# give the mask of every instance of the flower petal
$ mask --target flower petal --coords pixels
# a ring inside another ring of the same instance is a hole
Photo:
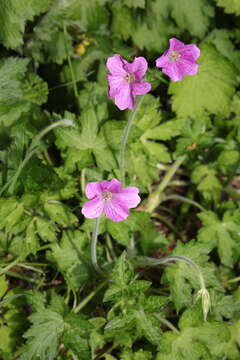
[[[103,212],[104,208],[104,201],[100,200],[100,199],[98,196],[90,201],[84,204],[81,211],[83,215],[87,218],[96,218],[100,216]]]
[[[129,186],[131,187],[123,188],[120,192],[113,194],[114,205],[116,203],[122,207],[125,208],[134,208],[140,203],[141,199],[138,194],[139,193],[139,189],[137,187],[133,187]]]
[[[163,68],[162,72],[169,76],[174,82],[179,81],[180,81],[184,78],[182,77],[186,74],[182,73],[182,72],[178,65],[178,63],[173,62],[171,63],[170,63],[166,66]]]
[[[122,110],[129,109],[133,109],[134,107],[134,98],[132,94],[130,84],[126,83],[119,93],[115,96],[115,103],[121,111]]]
[[[123,67],[124,63],[125,63],[119,54],[115,54],[114,56],[108,58],[107,61],[106,65],[109,71],[112,75],[120,76],[124,77],[126,74],[126,72]]]
[[[137,80],[139,81],[145,74],[147,70],[148,66],[147,60],[143,57],[135,57],[133,62],[132,63],[128,63],[124,65],[124,69],[128,72],[134,74]]]
[[[126,84],[126,80],[121,76],[116,76],[108,75],[107,77],[109,85],[109,91],[108,95],[110,98],[114,98],[121,90]]]
[[[110,181],[107,181],[106,187],[105,188],[106,190],[111,192],[113,193],[121,191],[121,187],[122,183],[118,180],[114,178]]]
[[[86,197],[89,199],[93,199],[96,195],[98,195],[102,192],[101,183],[102,182],[91,182],[87,184],[85,190]]]
[[[186,75],[193,75],[197,74],[199,65],[198,64],[198,63],[186,60],[187,59],[182,58],[178,63],[178,67],[179,71],[183,76]]]
[[[104,211],[107,217],[111,219],[111,220],[115,222],[119,222],[125,220],[130,214],[127,208],[125,208],[119,205],[117,201],[114,201],[114,199],[110,200],[112,201],[105,202]]]
[[[135,95],[143,95],[147,93],[151,90],[151,86],[150,83],[146,82],[136,82],[132,84],[132,88],[134,96]]]
[[[184,47],[180,49],[179,48],[179,53],[180,51],[182,57],[187,58],[190,60],[195,60],[200,57],[200,49],[194,44],[187,44],[189,45],[184,45]]]
[[[165,51],[163,55],[157,59],[156,60],[156,66],[160,68],[165,66],[169,61],[169,59],[167,55],[168,55],[168,51]]]
[[[184,43],[180,41],[175,38],[171,38],[170,40],[169,38],[169,51],[171,51],[175,50],[180,51],[185,45]]]

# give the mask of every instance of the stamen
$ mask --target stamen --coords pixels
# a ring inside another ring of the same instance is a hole
[[[181,54],[177,51],[175,50],[171,52],[170,53],[168,56],[168,58],[172,61],[177,61],[181,58]]]
[[[135,75],[130,73],[127,73],[125,77],[125,79],[129,84],[130,82],[130,84],[135,82]]]
[[[112,193],[107,191],[106,191],[101,194],[102,200],[106,200],[107,201],[112,199]]]

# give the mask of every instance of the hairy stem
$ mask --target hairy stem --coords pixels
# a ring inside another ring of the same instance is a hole
[[[71,58],[68,52],[67,44],[66,40],[67,32],[65,21],[63,24],[64,35],[65,49],[67,55],[67,59],[71,75],[72,81],[72,83],[74,94],[76,98],[79,109],[80,111],[81,106],[80,104],[78,91],[77,86],[77,81],[72,64]]]
[[[160,321],[161,322],[165,325],[170,329],[175,332],[179,334],[180,333],[179,331],[171,322],[164,318],[160,315],[156,313],[155,315]]]
[[[74,312],[77,313],[90,302],[93,297],[103,288],[108,284],[108,280],[106,280],[104,281],[97,286],[95,290],[91,292],[88,296],[81,301],[78,306],[75,307]]]
[[[193,200],[183,196],[175,194],[171,195],[170,195],[163,198],[162,202],[167,201],[173,199],[173,200],[177,200],[187,203],[196,207],[202,211],[206,211],[207,210],[200,205],[200,204]]]
[[[176,159],[176,160],[169,169],[165,175],[163,179],[156,189],[149,197],[145,205],[145,211],[152,213],[158,206],[161,202],[161,198],[162,194],[165,189],[169,184],[172,178],[185,159],[187,157],[184,155],[180,157]]]
[[[207,315],[210,309],[211,303],[209,294],[206,287],[204,278],[201,269],[194,261],[189,258],[184,256],[174,255],[161,259],[156,259],[148,257],[137,257],[133,259],[134,265],[139,266],[152,266],[152,267],[165,264],[174,261],[179,261],[184,262],[192,266],[194,269],[198,277],[200,285],[200,289],[197,294],[197,299],[202,297],[202,305],[204,318],[205,320],[207,319]]]
[[[143,96],[139,96],[139,98],[137,102],[135,107],[131,113],[128,119],[127,124],[124,130],[121,143],[119,159],[120,174],[120,178],[124,186],[125,180],[125,152],[129,134],[131,129],[132,124],[141,105],[142,104]]]
[[[91,244],[91,258],[92,264],[95,270],[102,275],[103,273],[98,264],[97,259],[97,243],[99,228],[100,221],[101,217],[99,216],[100,217],[96,218],[95,223],[93,228]]]

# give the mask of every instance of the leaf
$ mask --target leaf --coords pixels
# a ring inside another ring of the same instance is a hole
[[[218,6],[224,7],[224,9],[226,13],[235,13],[236,15],[240,15],[240,4],[238,0],[215,0]]]
[[[57,146],[63,149],[67,147],[74,148],[82,150],[94,149],[98,150],[103,147],[102,141],[97,137],[98,129],[98,120],[95,112],[93,108],[89,108],[83,112],[80,121],[82,127],[80,132],[78,124],[76,124],[74,128],[59,128],[54,130],[57,136]]]
[[[49,221],[41,217],[37,217],[36,220],[36,225],[38,234],[44,242],[54,242],[57,240],[56,235],[56,226]]]
[[[201,46],[201,56],[199,60],[199,74],[192,76],[187,76],[183,81],[175,83],[171,83],[169,91],[172,96],[173,103],[172,104],[173,112],[174,110],[180,118],[188,117],[195,118],[201,116],[206,112],[218,115],[228,115],[230,103],[235,91],[236,79],[237,74],[235,69],[228,60],[221,56],[219,54],[212,46],[205,44]],[[209,91],[205,91],[206,87]]]
[[[190,32],[193,36],[197,36],[201,38],[204,36],[208,29],[210,24],[210,18],[214,16],[214,8],[210,5],[208,1],[204,0],[193,0],[195,1],[187,0],[183,0],[180,2],[177,0],[157,0],[156,5],[158,8],[159,14],[168,20],[169,16],[175,20],[178,26],[182,31],[186,31]]]
[[[66,227],[73,224],[76,224],[78,221],[77,217],[72,213],[68,207],[64,205],[57,201],[51,200],[53,201],[46,202],[44,205],[44,209],[45,213],[49,216],[50,219],[58,224],[63,225],[61,226]]]
[[[196,290],[200,289],[199,275],[194,267],[185,263],[181,261],[176,261],[176,265],[168,265],[164,271],[165,275],[163,281],[164,283],[168,282],[170,286],[170,289],[173,300],[176,307],[177,311],[179,311],[183,308],[188,307],[192,304],[192,289]],[[199,265],[206,283],[207,289],[209,286],[216,287],[218,286],[218,282],[215,276],[214,272],[214,268],[207,262],[208,258],[208,254],[211,250],[211,246],[207,243],[198,243],[194,241],[190,241],[184,245],[180,242],[177,243],[177,247],[173,250],[173,255],[177,255],[184,256],[189,258]]]
[[[238,223],[239,214],[239,210],[233,211],[228,211],[224,213],[222,221],[217,217],[215,213],[209,211],[199,214],[199,217],[203,223],[203,227],[199,230],[198,235],[198,240],[203,243],[208,244],[213,248],[217,248],[219,256],[221,261],[224,265],[232,267],[239,257],[240,255],[238,244],[239,238],[240,227]]]
[[[37,358],[49,360],[54,360],[56,357],[60,339],[63,334],[64,330],[64,321],[62,317],[57,313],[47,309],[43,309],[39,312],[33,313],[29,318],[33,325],[30,328],[24,335],[27,340],[27,344],[20,358],[20,359],[25,360],[32,360]]]
[[[41,105],[47,101],[48,93],[48,88],[47,83],[42,80],[38,75],[34,73],[30,73],[27,80],[26,79],[22,86],[23,95],[24,99],[33,104]]]
[[[88,337],[89,332],[93,329],[93,326],[85,319],[79,315],[69,313],[65,318],[65,329],[64,333],[63,342],[66,348],[70,349],[82,360],[87,360],[91,357],[89,348]]]
[[[13,0],[2,0],[0,11],[0,15],[2,22],[0,32],[0,41],[2,41],[7,48],[15,49],[16,48],[23,43],[23,39],[22,39],[25,26],[27,20],[33,20],[34,16],[38,15],[46,11],[50,6],[53,0],[44,0],[40,2],[37,0],[18,0],[17,2]]]
[[[144,335],[150,342],[151,343],[157,345],[159,344],[159,340],[161,336],[161,332],[160,330],[159,323],[156,318],[154,320],[154,317],[145,314],[144,311],[141,310],[136,312],[137,325],[142,331]]]
[[[224,327],[224,324],[214,323],[206,323],[201,326],[197,327],[189,327],[182,329],[179,334],[172,332],[166,331],[160,341],[159,348],[160,350],[157,355],[156,360],[169,360],[173,359],[180,360],[190,359],[195,360],[212,360],[213,358],[211,355],[214,349],[218,349],[222,342],[226,346],[228,340],[229,334],[227,327]],[[219,351],[219,355],[224,356],[225,351]]]
[[[193,170],[191,178],[192,182],[197,185],[197,188],[201,195],[208,201],[214,200],[215,202],[219,201],[222,189],[222,185],[219,180],[217,176],[217,173],[215,169],[210,168],[210,166],[204,165],[199,165]]]
[[[64,231],[61,240],[60,244],[55,244],[52,246],[52,250],[49,254],[49,260],[53,261],[57,266],[58,270],[61,272],[71,288],[78,290],[82,285],[86,283],[89,278],[88,258],[86,260],[86,253],[85,249],[86,243],[86,238],[85,234],[79,231]]]
[[[146,131],[142,137],[148,139],[152,139],[165,141],[177,136],[180,134],[185,122],[185,120],[180,119],[178,120],[170,120],[166,122]]]
[[[6,58],[0,61],[0,75],[1,79],[0,92],[0,123],[8,126],[10,125],[19,118],[21,114],[27,112],[29,109],[29,103],[25,101],[23,95],[23,91],[21,87],[23,78],[26,71],[29,60],[25,59],[17,58],[9,57],[11,58]]]
[[[131,7],[136,8],[143,8],[144,10],[145,6],[145,0],[123,0],[124,5],[125,5],[131,8]]]
[[[134,31],[135,26],[135,22],[134,18],[130,9],[124,6],[123,7],[120,3],[117,5],[112,7],[113,15],[112,31],[116,33],[117,33],[121,34],[124,40],[126,40],[131,36]]]

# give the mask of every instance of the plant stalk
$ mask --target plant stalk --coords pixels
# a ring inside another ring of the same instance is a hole
[[[153,191],[151,195],[149,197],[144,207],[144,210],[151,213],[156,209],[161,202],[161,198],[162,194],[165,189],[169,184],[172,178],[175,174],[178,169],[182,164],[187,156],[184,155],[180,157],[176,159],[176,160],[169,169],[165,175],[162,181],[158,186],[155,191]]]
[[[101,220],[101,216],[100,215],[97,219],[96,217],[95,223],[93,229],[91,243],[91,261],[93,266],[96,271],[97,272],[102,275],[103,273],[103,272],[100,268],[97,261],[97,242],[99,230],[100,220]]]
[[[129,117],[127,123],[126,128],[125,126],[124,130],[121,143],[119,159],[120,175],[120,179],[122,182],[124,187],[125,181],[125,152],[129,134],[134,120],[141,105],[143,100],[143,96],[139,96],[138,100],[137,100],[135,108],[134,108]]]

